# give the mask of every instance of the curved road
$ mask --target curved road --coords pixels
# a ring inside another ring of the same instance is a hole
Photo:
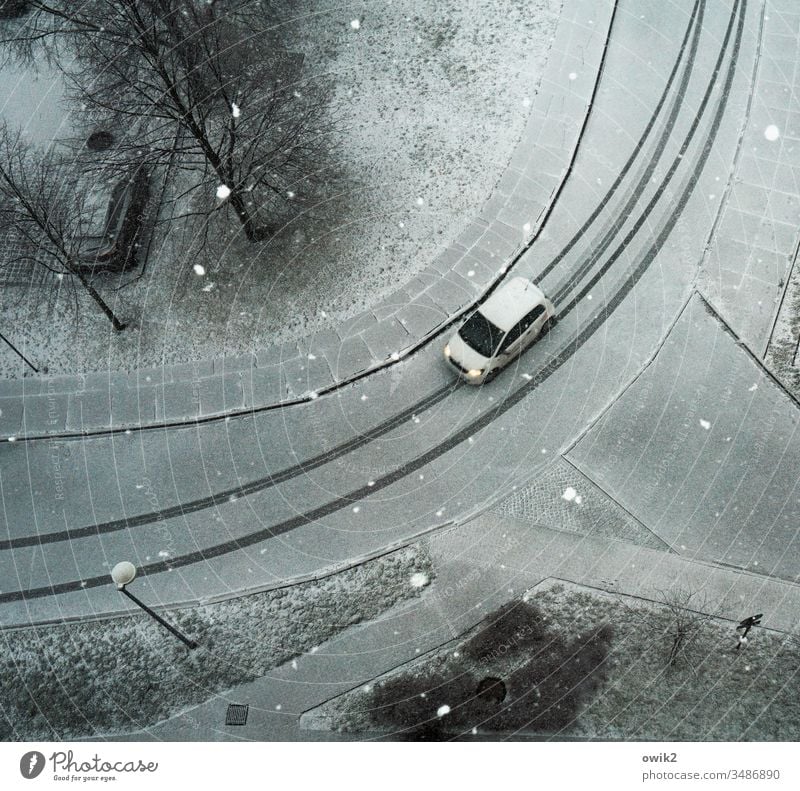
[[[651,12],[660,18],[642,19],[635,2],[620,2],[594,106],[570,176],[543,232],[513,269],[540,281],[556,303],[561,317],[556,327],[492,384],[475,390],[455,383],[436,342],[402,363],[308,404],[194,426],[69,440],[42,440],[2,445],[0,488],[8,538],[0,544],[0,624],[10,624],[119,611],[122,605],[107,573],[118,559],[131,559],[141,568],[143,596],[151,603],[185,602],[280,583],[384,548],[448,520],[461,520],[535,475],[580,433],[647,361],[687,300],[717,210],[707,197],[727,181],[742,122],[738,109],[745,99],[756,46],[758,3],[693,0]]]

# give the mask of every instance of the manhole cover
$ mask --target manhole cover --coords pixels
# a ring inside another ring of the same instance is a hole
[[[479,682],[476,693],[479,698],[490,703],[500,703],[505,699],[507,692],[505,684],[501,679],[494,677],[486,677]]]
[[[249,705],[245,704],[229,704],[227,711],[225,725],[240,726],[245,725],[247,721]]]

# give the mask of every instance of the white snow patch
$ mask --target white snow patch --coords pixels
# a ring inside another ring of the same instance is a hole
[[[429,583],[429,578],[427,574],[423,572],[416,572],[411,575],[410,579],[410,583],[413,588],[421,588],[425,586]]]
[[[780,132],[779,128],[775,125],[770,124],[766,127],[764,131],[764,135],[767,140],[772,142],[777,140],[780,136]]]
[[[206,272],[205,267],[197,263],[193,265],[193,270],[196,275],[201,276],[205,275]]]
[[[440,706],[437,710],[437,716],[441,718],[442,717],[450,713],[451,709],[447,704]]]
[[[711,424],[708,420],[700,419],[699,423],[703,429],[708,430],[711,428]]]
[[[575,488],[570,486],[565,489],[562,495],[562,499],[566,500],[566,501],[570,502],[575,500],[577,496],[577,492]]]
[[[221,200],[227,199],[231,193],[231,188],[224,184],[222,184],[217,187],[216,194],[217,198]]]

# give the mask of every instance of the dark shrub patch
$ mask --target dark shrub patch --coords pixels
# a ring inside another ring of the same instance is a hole
[[[544,620],[540,611],[531,603],[520,601],[511,601],[488,615],[479,626],[477,634],[466,642],[463,649],[467,656],[479,661],[487,661],[533,649],[543,639],[545,632]]]
[[[476,691],[477,697],[486,702],[499,704],[506,698],[507,692],[505,683],[499,678],[490,676],[482,679],[478,684]]]
[[[375,686],[360,709],[378,730],[389,730],[394,738],[432,740],[467,732],[473,728],[500,731],[532,730],[558,731],[574,723],[582,707],[596,692],[606,677],[606,661],[613,632],[607,624],[567,642],[559,634],[546,632],[544,618],[537,608],[525,602],[512,602],[491,613],[479,627],[479,631],[454,651],[429,661],[426,667],[389,678]]]

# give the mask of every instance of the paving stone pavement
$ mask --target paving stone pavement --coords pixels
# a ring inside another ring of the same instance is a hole
[[[668,545],[659,538],[576,467],[561,457],[542,474],[526,486],[518,489],[509,497],[496,504],[492,509],[495,513],[553,529],[559,529],[590,536],[620,540],[656,549],[668,550]]]
[[[422,273],[379,306],[335,328],[298,341],[257,351],[243,357],[215,359],[132,372],[104,372],[77,377],[60,376],[0,381],[0,438],[16,438],[186,422],[234,411],[245,411],[302,401],[363,373],[389,365],[407,355],[471,307],[488,288],[504,276],[509,265],[535,236],[568,173],[590,108],[617,0],[567,0],[563,7],[543,78],[533,99],[529,121],[508,166],[481,212],[449,248]]]

